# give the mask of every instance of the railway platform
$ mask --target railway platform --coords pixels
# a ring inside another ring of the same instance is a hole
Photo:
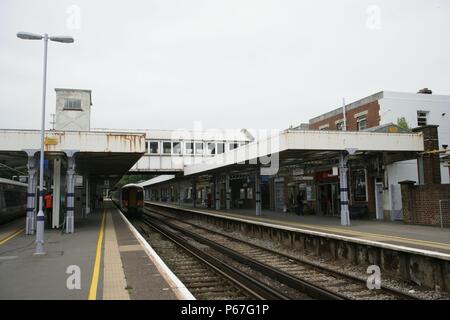
[[[25,299],[102,300],[179,299],[188,299],[192,298],[188,292],[148,245],[143,242],[138,233],[124,217],[111,201],[104,201],[104,208],[91,213],[85,218],[78,218],[76,233],[66,234],[58,230],[51,229],[45,231],[45,255],[34,255],[36,237],[24,235],[24,218],[0,227],[0,299]]]
[[[255,216],[254,210],[246,209],[215,210],[202,207],[193,207],[192,204],[164,203],[148,202],[159,205],[185,208],[190,210],[194,210],[200,213],[209,214],[238,219],[242,219],[256,223],[262,223],[275,226],[293,228],[301,230],[316,231],[321,233],[347,237],[355,240],[359,239],[383,243],[416,249],[439,252],[445,254],[450,254],[450,231],[447,227],[443,229],[436,227],[405,224],[399,221],[393,221],[389,222],[383,221],[356,219],[352,219],[350,227],[340,225],[340,220],[336,217],[332,217],[301,215],[299,216],[293,213],[286,213],[263,210],[261,216]]]

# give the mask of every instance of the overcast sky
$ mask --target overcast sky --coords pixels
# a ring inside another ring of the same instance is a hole
[[[55,35],[71,35],[76,39],[74,44],[49,43],[47,114],[55,112],[55,87],[91,89],[93,102],[91,124],[98,128],[150,128],[161,129],[192,128],[194,121],[202,121],[204,128],[282,128],[298,124],[340,105],[343,97],[350,102],[382,90],[415,92],[420,88],[429,87],[437,94],[450,94],[450,0],[398,0],[376,1],[352,0],[307,1],[293,0],[222,0],[68,1],[0,0],[0,128],[40,128],[43,41],[23,41],[15,37],[18,30]]]

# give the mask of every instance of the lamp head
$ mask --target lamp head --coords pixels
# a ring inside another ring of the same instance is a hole
[[[17,37],[21,39],[30,40],[39,40],[43,39],[43,36],[41,35],[31,33],[27,32],[19,32],[18,34],[17,32]]]

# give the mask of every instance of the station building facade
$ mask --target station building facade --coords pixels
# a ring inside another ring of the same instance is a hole
[[[445,151],[450,142],[450,96],[442,95],[434,95],[431,90],[425,88],[416,93],[409,93],[385,91],[379,92],[349,104],[345,105],[346,131],[374,131],[397,132],[404,129],[394,126],[402,117],[410,128],[419,128],[431,125],[437,125],[437,137],[439,144],[434,148],[441,149],[438,166],[439,166],[439,173],[435,172],[435,183],[449,184],[450,180],[449,158]],[[383,204],[384,218],[388,220],[403,220],[401,188],[399,182],[407,180],[416,182],[419,186],[425,184],[425,180],[428,175],[424,171],[419,159],[396,162],[383,167],[381,172],[375,167],[363,163],[355,166],[349,172],[352,185],[350,201],[356,206],[366,206],[370,215],[374,216],[377,204],[376,198],[381,194],[383,195]],[[310,130],[344,130],[344,117],[343,108],[341,107],[310,119],[308,124],[301,124],[298,128]],[[329,175],[330,169],[321,173],[317,173],[317,180],[319,193],[333,200],[320,200],[326,213],[331,210],[332,214],[336,214],[336,193],[338,181]]]

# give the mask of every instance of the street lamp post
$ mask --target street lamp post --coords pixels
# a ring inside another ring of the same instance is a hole
[[[45,115],[46,93],[47,62],[47,54],[48,40],[65,43],[73,43],[74,39],[71,37],[59,36],[53,37],[49,37],[47,33],[40,35],[24,32],[17,33],[17,38],[28,40],[44,40],[44,54],[43,77],[43,89],[42,108],[41,131],[40,167],[39,192],[39,208],[36,220],[36,245],[35,254],[40,255],[45,254],[44,243],[44,230],[45,216],[43,210],[43,196],[44,190],[43,186],[44,172],[44,149],[45,127]]]

